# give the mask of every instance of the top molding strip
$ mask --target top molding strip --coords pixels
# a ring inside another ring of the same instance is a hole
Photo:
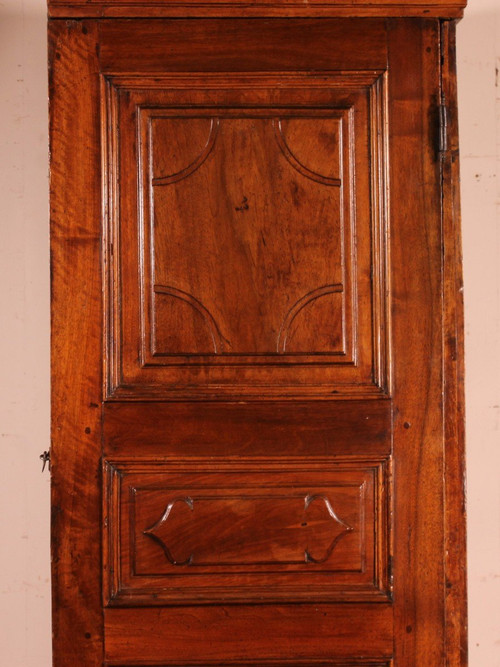
[[[468,0],[304,0],[134,0],[48,0],[49,18],[103,18],[208,17],[363,17],[409,17],[462,18]]]

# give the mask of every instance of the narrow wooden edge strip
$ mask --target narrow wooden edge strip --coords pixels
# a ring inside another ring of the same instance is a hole
[[[274,0],[270,2],[230,2],[213,0],[195,1],[184,0],[156,2],[98,2],[90,3],[86,1],[65,2],[64,0],[49,0],[48,4],[49,18],[77,18],[81,17],[110,18],[129,18],[180,17],[184,18],[205,17],[341,17],[417,17],[440,18],[462,18],[467,0],[435,3],[416,0],[410,4],[399,1],[371,2],[364,0],[319,2],[311,1],[306,3],[293,0],[286,2],[278,2]]]
[[[468,658],[467,635],[467,604],[465,474],[464,317],[461,236],[459,156],[455,43],[456,37],[455,22],[444,21],[441,26],[441,54],[442,58],[441,89],[442,103],[448,108],[448,150],[441,155],[442,183],[442,220],[444,244],[443,253],[443,323],[444,327],[443,348],[444,405],[445,503],[444,529],[445,541],[445,649],[448,667],[466,667]]]

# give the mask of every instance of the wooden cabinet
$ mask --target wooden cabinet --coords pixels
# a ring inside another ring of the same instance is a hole
[[[463,475],[462,315],[453,19],[460,17],[465,2],[295,2],[49,1],[51,108],[51,200],[53,296],[53,443],[52,447],[54,664],[58,667],[160,667],[406,667],[466,666]]]

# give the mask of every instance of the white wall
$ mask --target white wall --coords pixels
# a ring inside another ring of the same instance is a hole
[[[38,454],[49,445],[49,297],[47,201],[47,145],[45,0],[0,0],[0,314],[0,478],[0,663],[10,667],[50,667],[49,512],[48,475],[41,476]],[[500,3],[496,0],[470,0],[471,5],[459,28],[459,68],[466,315],[469,551],[470,667],[500,667],[500,269],[500,75],[495,73],[495,65],[500,69]]]
[[[470,4],[465,17],[458,27],[459,96],[462,187],[463,243],[466,320],[466,373],[468,513],[469,611],[470,667],[500,667],[500,71],[500,0],[469,0]]]

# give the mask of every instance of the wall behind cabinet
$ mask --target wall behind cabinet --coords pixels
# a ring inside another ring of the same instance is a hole
[[[50,647],[49,476],[40,474],[39,453],[49,446],[49,305],[47,80],[46,9],[44,0],[0,0],[0,536],[0,663],[12,667],[50,667]]]
[[[466,376],[468,512],[469,609],[470,667],[500,667],[500,486],[499,482],[500,458],[500,5],[498,0],[470,0],[466,18],[458,27],[458,62],[463,238],[466,334]]]
[[[47,152],[46,0],[0,0],[0,467],[0,658],[8,667],[50,667],[49,508],[49,475],[41,475],[38,454],[49,446],[49,282]],[[495,66],[500,72],[500,6],[497,0],[472,0],[458,31],[464,265],[466,288],[466,334],[469,550],[470,667],[500,667],[499,619],[500,581],[500,489],[497,478],[500,467],[500,197],[500,74],[495,75]]]

